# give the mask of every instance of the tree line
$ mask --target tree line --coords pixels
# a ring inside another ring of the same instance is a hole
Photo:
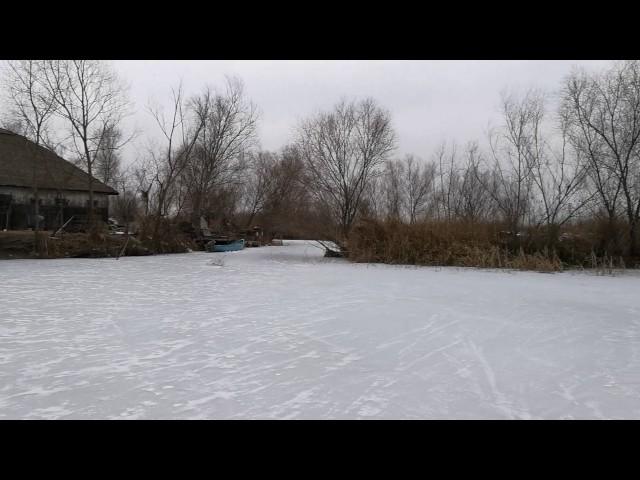
[[[289,144],[274,152],[260,150],[257,129],[261,118],[257,106],[250,101],[240,78],[228,77],[220,87],[207,86],[194,95],[186,95],[181,84],[170,90],[168,108],[150,103],[145,109],[157,132],[144,132],[148,137],[145,148],[138,148],[136,160],[124,165],[121,148],[132,138],[123,131],[123,120],[131,109],[124,84],[107,63],[96,61],[28,61],[6,62],[3,77],[7,116],[5,124],[36,142],[72,157],[89,173],[120,191],[112,211],[126,222],[138,221],[158,251],[166,232],[180,224],[199,227],[201,217],[222,228],[241,230],[260,224],[268,234],[332,240],[348,252],[353,231],[362,220],[416,226],[429,222],[495,225],[497,233],[516,240],[515,246],[535,234],[545,247],[554,248],[569,235],[597,238],[591,245],[600,253],[637,257],[640,210],[640,61],[622,61],[595,73],[575,68],[552,93],[536,89],[500,94],[500,124],[489,131],[485,139],[460,144],[444,142],[422,158],[413,154],[397,159],[398,143],[390,112],[373,99],[343,99],[330,108],[308,116],[297,124]]]

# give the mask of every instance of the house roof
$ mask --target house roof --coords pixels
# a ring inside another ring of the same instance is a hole
[[[38,188],[83,191],[88,191],[89,175],[84,171],[45,147],[39,146],[25,137],[0,128],[0,186],[27,187],[31,189],[34,185],[34,165]],[[93,177],[93,192],[116,195],[117,191]]]

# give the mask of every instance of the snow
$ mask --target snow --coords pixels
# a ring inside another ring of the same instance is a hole
[[[635,271],[606,277],[584,272],[554,274],[449,268],[427,268],[356,264],[322,257],[322,251],[310,243],[288,241],[286,246],[254,248],[231,253],[204,253],[108,259],[14,260],[0,262],[0,418],[279,418],[640,418],[640,278]]]

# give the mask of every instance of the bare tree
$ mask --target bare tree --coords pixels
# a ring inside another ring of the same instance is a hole
[[[155,180],[156,176],[155,171],[155,165],[152,160],[151,155],[137,159],[130,178],[133,185],[135,194],[139,194],[144,208],[144,212],[143,214],[145,218],[149,216],[151,195],[155,185]]]
[[[286,229],[304,229],[304,216],[303,212],[307,206],[306,190],[303,183],[304,165],[295,146],[287,146],[277,153],[266,152],[262,151],[252,156],[251,165],[245,177],[243,193],[243,206],[246,220],[245,225],[249,228],[257,218],[264,232],[268,236]]]
[[[570,114],[570,118],[579,135],[580,145],[593,150],[594,155],[590,155],[593,167],[593,176],[596,180],[601,199],[612,213],[615,206],[611,204],[617,199],[618,192],[622,197],[629,228],[629,253],[634,256],[638,251],[637,232],[640,215],[640,61],[622,61],[600,75],[589,75],[575,71],[569,78],[565,87],[565,107]]]
[[[231,183],[238,183],[238,175],[243,169],[242,156],[255,144],[258,115],[256,106],[246,99],[242,82],[237,78],[227,78],[225,92],[216,92],[209,87],[192,100],[193,110],[202,126],[197,137],[191,158],[182,175],[182,180],[188,190],[193,224],[198,225],[202,214],[209,211],[213,206],[211,202],[215,189],[227,187]]]
[[[458,177],[457,152],[457,146],[453,142],[448,149],[446,142],[442,142],[435,152],[435,161],[437,172],[437,212],[438,218],[443,218],[449,221],[453,219],[455,215],[455,207]]]
[[[113,70],[104,62],[92,60],[55,60],[46,62],[43,72],[43,82],[51,97],[55,99],[56,112],[68,125],[70,133],[70,143],[88,174],[89,206],[89,225],[94,224],[94,200],[93,179],[96,156],[107,144],[112,127],[119,123],[126,111],[127,103],[124,87]],[[110,150],[117,150],[121,145],[112,144]]]
[[[405,165],[401,162],[394,160],[389,160],[384,163],[384,169],[382,173],[382,187],[386,216],[388,219],[401,220],[403,215],[403,207],[405,203],[405,191],[404,187]]]
[[[38,166],[42,161],[43,145],[47,145],[47,130],[55,110],[55,99],[43,86],[41,79],[43,74],[44,62],[36,60],[7,61],[5,74],[3,79],[8,97],[12,117],[20,127],[25,138],[29,138],[34,143],[26,142],[26,146],[30,151],[30,155],[33,159],[33,174],[32,181],[34,196],[34,221],[36,235],[40,228],[40,223],[38,177]]]
[[[383,203],[385,193],[384,190],[384,179],[382,175],[372,177],[364,189],[360,204],[360,214],[364,217],[379,219],[383,216],[384,207]]]
[[[412,224],[416,222],[418,217],[426,213],[429,202],[433,203],[433,193],[435,178],[435,164],[422,162],[412,155],[407,155],[401,160],[390,160],[385,162],[378,193],[382,200],[387,218],[396,220],[407,221]]]
[[[491,218],[493,211],[493,204],[491,196],[486,187],[491,185],[491,173],[481,168],[482,160],[482,156],[477,142],[469,142],[465,150],[466,163],[459,174],[459,178],[455,183],[459,192],[456,194],[455,213],[457,217],[468,222],[475,222]]]
[[[198,137],[204,126],[202,116],[189,111],[184,99],[182,84],[172,90],[172,108],[167,119],[163,108],[156,106],[149,106],[148,110],[162,133],[162,144],[153,146],[149,150],[149,157],[144,168],[138,171],[138,177],[146,186],[144,190],[148,202],[151,191],[155,189],[153,233],[155,248],[159,247],[159,230],[162,217],[169,213],[175,192],[175,187],[178,180],[183,173],[189,166]]]
[[[21,133],[32,140],[36,145],[47,145],[47,137],[50,120],[55,112],[55,100],[43,86],[42,79],[44,68],[44,61],[36,60],[18,60],[16,61],[7,61],[3,81],[8,99],[12,117],[20,127]]]
[[[304,174],[304,164],[299,150],[294,146],[289,145],[282,149],[272,171],[273,178],[272,187],[265,208],[264,218],[272,234],[281,233],[283,229],[295,227],[305,229],[308,210],[308,194],[303,182]]]
[[[138,208],[139,204],[137,194],[139,187],[138,178],[134,169],[127,169],[119,174],[114,181],[114,187],[118,190],[119,194],[115,200],[112,211],[115,217],[122,222],[124,222],[126,234],[128,235],[131,223],[135,220],[138,214]]]
[[[395,146],[395,135],[391,125],[390,114],[377,105],[373,98],[357,102],[342,101],[329,112],[322,112],[305,121],[299,126],[298,143],[302,157],[307,165],[309,188],[321,204],[332,212],[338,228],[338,233],[342,240],[347,240],[357,214],[364,191],[373,176],[377,174],[381,165]]]
[[[518,233],[530,209],[531,204],[532,168],[530,161],[530,153],[537,134],[541,112],[541,93],[531,90],[520,98],[513,94],[502,93],[502,114],[505,123],[501,129],[494,129],[489,134],[489,142],[493,165],[492,183],[485,186],[510,229],[514,234]]]
[[[275,155],[270,152],[260,151],[250,157],[250,165],[245,174],[245,181],[243,185],[243,206],[247,216],[246,226],[249,227],[253,222],[255,217],[266,209],[267,204],[272,194],[274,181],[273,169],[276,162]]]
[[[560,137],[559,145],[555,146],[544,136],[539,124],[542,120],[543,109],[541,108],[533,130],[533,140],[529,153],[529,160],[534,188],[537,192],[536,198],[541,206],[537,223],[546,225],[550,241],[554,243],[557,239],[559,228],[574,217],[594,197],[586,192],[584,188],[588,170],[588,163],[584,161],[580,151],[572,148],[568,139],[566,118],[561,116],[560,121]]]
[[[119,150],[123,142],[123,137],[122,132],[116,124],[107,123],[102,126],[105,131],[100,134],[105,137],[95,155],[95,169],[96,177],[104,183],[108,185],[115,184],[121,184],[120,179],[122,161]]]
[[[435,178],[436,168],[435,164],[431,162],[425,163],[416,158],[412,155],[407,155],[404,160],[404,173],[405,177],[404,181],[405,201],[406,209],[410,223],[413,224],[418,220],[419,216],[426,213],[429,201],[433,194]]]
[[[593,84],[584,72],[575,71],[567,80],[562,93],[561,117],[563,123],[566,127],[567,138],[578,154],[585,158],[588,166],[587,175],[588,185],[599,199],[600,208],[606,213],[610,228],[618,215],[618,206],[620,199],[621,183],[614,173],[602,159],[606,156],[604,141],[595,131],[588,126],[587,118],[591,118],[594,114],[596,94]]]

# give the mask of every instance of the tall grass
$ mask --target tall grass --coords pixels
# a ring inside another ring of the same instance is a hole
[[[356,226],[349,237],[347,255],[352,261],[377,263],[517,269],[547,272],[559,271],[569,267],[596,268],[625,266],[622,257],[615,261],[610,255],[597,253],[598,239],[584,233],[561,233],[557,228],[550,232],[543,229],[529,229],[517,235],[505,231],[505,227],[497,223],[472,223],[460,221],[427,221],[415,224],[408,224],[397,221],[363,220]]]

